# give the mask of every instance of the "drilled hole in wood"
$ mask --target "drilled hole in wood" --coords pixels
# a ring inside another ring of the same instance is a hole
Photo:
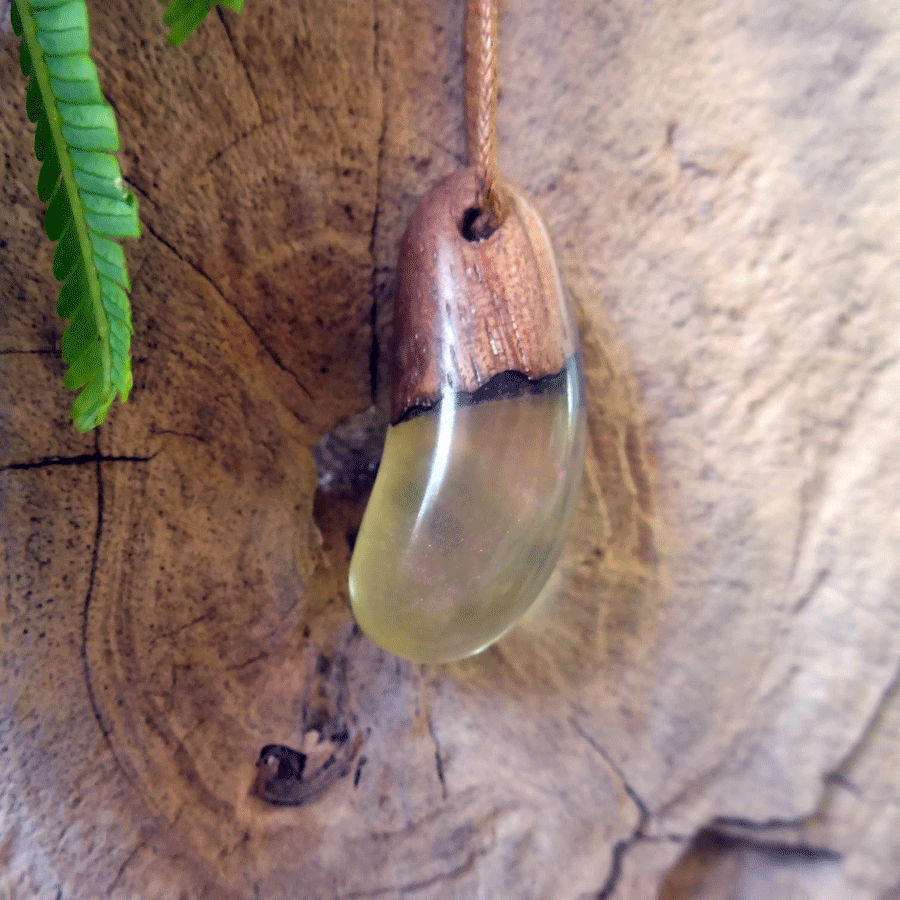
[[[469,207],[463,214],[460,229],[462,236],[469,242],[479,242],[487,239],[497,230],[497,226],[491,219],[489,213],[478,207]]]

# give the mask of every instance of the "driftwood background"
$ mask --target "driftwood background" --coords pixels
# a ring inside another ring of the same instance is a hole
[[[3,507],[0,608],[0,898],[185,898],[553,898],[878,898],[900,897],[900,154],[900,6],[887,0],[508,1],[502,15],[501,161],[544,209],[580,310],[590,394],[590,451],[582,500],[552,595],[498,647],[465,664],[420,668],[383,654],[353,630],[344,581],[361,501],[316,492],[314,441],[371,402],[373,367],[383,405],[390,294],[397,241],[418,196],[461,163],[461,0],[247,2],[243,15],[215,14],[182,49],[166,49],[157,1],[90,3],[100,79],[120,118],[123,170],[140,198],[145,235],[127,248],[134,283],[135,391],[95,436],[69,428],[51,274],[13,35],[0,35],[0,290],[0,485]],[[269,786],[306,801],[278,808],[251,795],[260,748],[274,742],[310,752],[302,780]]]

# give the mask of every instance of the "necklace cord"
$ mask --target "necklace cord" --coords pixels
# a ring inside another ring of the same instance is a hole
[[[491,235],[502,222],[502,211],[495,187],[498,169],[497,154],[497,108],[498,86],[497,37],[497,0],[467,0],[465,14],[465,109],[467,154],[470,166],[475,169],[479,185],[475,205],[476,217],[466,227],[473,240],[481,240]]]

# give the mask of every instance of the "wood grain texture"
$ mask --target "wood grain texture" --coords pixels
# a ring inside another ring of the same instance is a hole
[[[537,212],[517,188],[501,180],[495,187],[504,211],[502,224],[486,239],[473,241],[465,237],[466,215],[476,207],[480,190],[478,175],[470,168],[439,180],[417,206],[401,239],[392,320],[391,422],[395,423],[414,408],[433,406],[446,390],[473,393],[498,374],[515,371],[534,381],[561,373],[568,358],[577,352],[577,339],[548,234]]]
[[[182,49],[165,48],[158,2],[91,4],[96,62],[121,124],[124,174],[139,193],[146,236],[128,248],[135,310],[135,390],[96,437],[68,427],[49,262],[13,37],[0,37],[0,287],[4,313],[0,338],[0,892],[13,900],[103,898],[547,898],[566,900],[700,897],[713,884],[745,897],[885,899],[897,895],[900,538],[898,413],[900,324],[900,11],[891,3],[790,0],[507,4],[501,15],[500,163],[543,209],[579,307],[589,399],[589,453],[583,497],[552,595],[494,649],[467,663],[427,670],[385,656],[353,631],[344,582],[358,503],[318,495],[310,448],[319,436],[372,400],[389,407],[386,353],[372,354],[372,329],[386,349],[397,248],[408,217],[431,184],[463,165],[461,3],[253,2],[241,16],[214,15]],[[277,809],[250,795],[261,747],[279,743],[309,754],[303,777],[317,778],[341,729],[360,741],[352,769],[313,801]]]

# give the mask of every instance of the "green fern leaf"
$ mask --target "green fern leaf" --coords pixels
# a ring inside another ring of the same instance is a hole
[[[168,6],[163,17],[163,22],[171,28],[168,40],[169,45],[177,45],[181,43],[198,28],[215,5],[229,8],[239,13],[243,10],[244,0],[186,0],[160,0]]]
[[[71,413],[75,427],[84,432],[103,422],[116,395],[126,401],[132,384],[130,342],[133,331],[127,290],[131,289],[122,248],[113,238],[138,237],[140,232],[135,196],[125,188],[118,163],[111,153],[120,147],[114,113],[103,97],[95,67],[88,54],[89,46],[88,18],[85,0],[13,0],[11,13],[14,31],[21,37],[20,66],[29,81],[26,96],[26,113],[36,125],[35,154],[41,165],[37,188],[39,199],[47,204],[44,228],[49,239],[59,242],[53,258],[53,273],[63,284],[57,300],[57,313],[69,323],[62,340],[62,354],[69,367],[63,383],[68,390],[79,391]]]

